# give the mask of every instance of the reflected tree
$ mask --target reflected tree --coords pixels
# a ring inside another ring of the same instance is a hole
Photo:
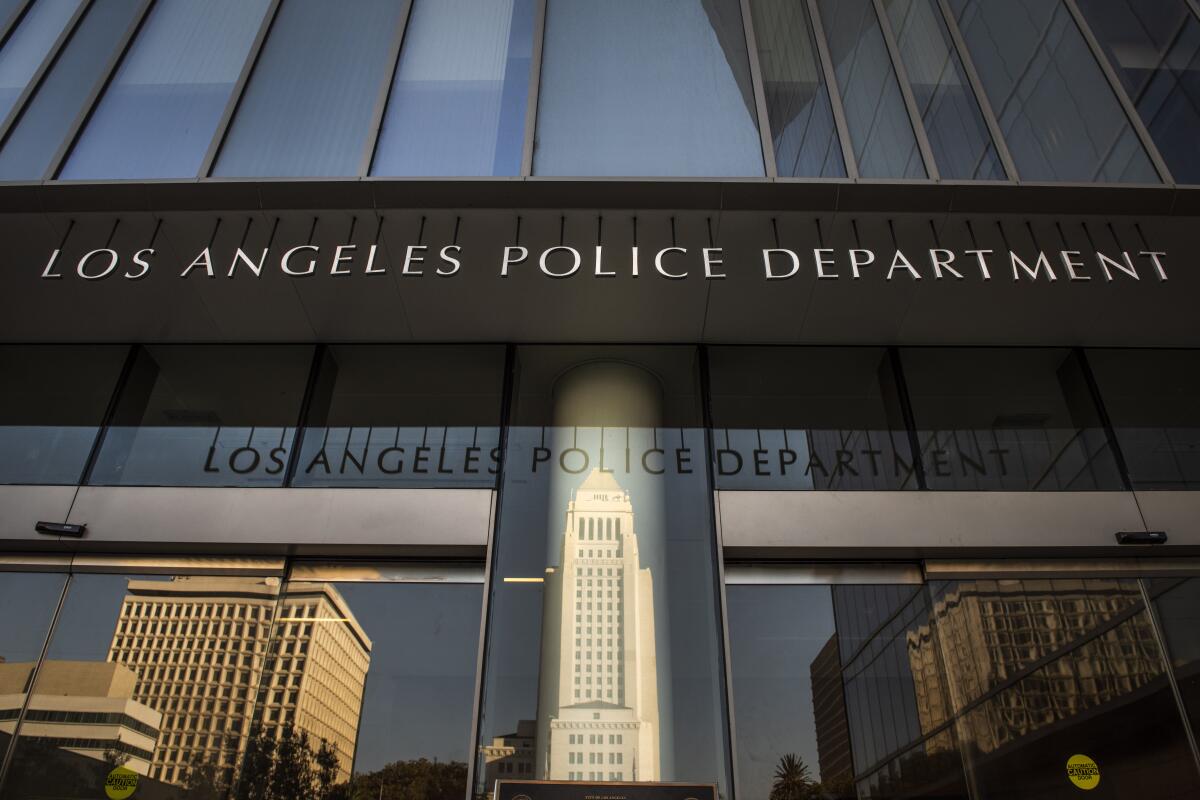
[[[464,796],[467,780],[467,766],[463,761],[440,762],[423,759],[392,762],[374,772],[357,775],[349,782],[347,795],[330,800],[460,800]]]
[[[249,738],[236,779],[228,780],[226,771],[200,757],[192,764],[185,778],[185,800],[342,800],[348,796],[345,784],[335,785],[339,768],[336,750],[323,738],[315,751],[307,733],[289,724],[282,729],[278,739],[257,729]]]
[[[769,800],[808,800],[820,797],[820,787],[812,778],[808,766],[800,756],[789,752],[781,758],[776,768]]]

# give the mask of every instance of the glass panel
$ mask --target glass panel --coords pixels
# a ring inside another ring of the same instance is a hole
[[[885,348],[780,348],[716,347],[709,349],[716,486],[720,489],[917,489],[911,450],[890,361]]]
[[[910,85],[942,179],[1004,180],[1006,176],[977,102],[935,0],[883,0]]]
[[[586,0],[550,0],[547,11],[534,163],[535,174],[575,176],[762,176],[764,170],[740,6],[738,0],[608,0],[602,4]]]
[[[1200,351],[1176,350],[1088,350],[1087,356],[1134,487],[1138,489],[1200,489]]]
[[[768,117],[773,137],[778,173],[784,176],[807,177],[846,177],[846,172],[825,82],[805,3],[792,0],[751,0],[751,9]]]
[[[729,633],[737,733],[740,794],[748,797],[821,798],[965,798],[967,794],[953,732],[929,727],[920,702],[929,682],[942,686],[937,658],[914,659],[914,635],[929,616],[921,587],[873,586],[755,585],[728,587]],[[863,615],[882,601],[881,616]],[[863,795],[855,794],[856,778]]]
[[[411,14],[370,174],[384,176],[506,176],[520,175],[532,53],[533,0],[417,0]]]
[[[926,178],[926,173],[883,35],[870,0],[820,0],[819,7],[860,175],[869,178]]]
[[[156,3],[60,173],[62,179],[157,178],[196,177],[270,0],[162,0]]]
[[[80,0],[37,0],[29,8],[0,50],[0,121],[9,114],[21,93],[45,58],[80,4]]]
[[[135,14],[142,4],[138,0],[93,0],[84,16],[22,112],[0,151],[0,180],[30,180],[42,178],[63,142],[106,65],[114,54],[122,36],[133,23]]]
[[[386,486],[493,487],[496,482],[504,356],[503,347],[405,346],[332,346],[326,351],[303,436],[299,465],[293,484],[299,486]]]
[[[7,613],[0,615],[0,655],[4,655],[0,667],[0,753],[6,753],[15,730],[20,710],[25,701],[30,674],[40,657],[51,622],[66,582],[66,575],[44,573],[0,572],[0,608],[20,609],[20,613]]]
[[[351,176],[359,174],[377,98],[391,66],[393,47],[406,4],[392,0],[360,0],[349,14],[344,5],[326,0],[290,0],[282,3],[221,150],[212,174],[219,176]]]
[[[135,576],[75,574],[32,692],[2,796],[15,799],[32,797],[85,798],[105,797],[104,779],[116,766],[138,774],[136,796],[168,800],[220,795],[218,787],[228,784],[247,746],[252,707],[260,679],[273,680],[270,668],[264,673],[263,656],[279,593],[279,579],[251,577]],[[313,655],[308,670],[317,669],[320,655]],[[307,686],[308,703],[316,684],[310,681]]]
[[[140,347],[126,386],[119,397],[111,427],[107,431],[91,477],[94,484],[172,486],[282,486],[312,356],[311,346],[177,346]]]
[[[704,463],[704,431],[700,428],[695,349],[530,347],[518,350],[519,379],[505,459],[503,497],[496,540],[475,791],[482,794],[498,777],[598,781],[672,781],[715,784],[729,797],[727,732],[711,499]],[[535,753],[531,771],[501,771],[502,755],[516,746]]]
[[[118,378],[128,349],[120,346],[11,346],[0,346],[0,374],[5,376],[0,395],[0,484],[78,484]]]
[[[428,585],[343,581],[291,580],[282,604],[266,669],[272,678],[262,681],[249,753],[240,781],[244,787],[265,783],[291,760],[315,769],[306,789],[267,797],[294,798],[465,797],[483,585]],[[532,761],[532,751],[510,752],[506,760]],[[295,755],[270,743],[287,741],[289,736],[296,740]]]
[[[1061,0],[1013,0],[1004,3],[985,0],[948,0],[1022,180],[1097,182],[1158,182],[1157,174],[1078,28]]]
[[[837,586],[831,590],[837,627],[851,748],[861,798],[931,797],[964,799],[967,794],[956,735],[937,718],[938,707],[929,703],[944,693],[944,680],[936,654],[928,649],[937,645],[928,628],[930,612],[926,593],[917,586]],[[833,653],[826,658],[836,666]]]
[[[1031,491],[1035,490],[1118,490],[1124,488],[1081,365],[1073,352],[1065,349],[917,348],[901,350],[928,489]]]
[[[1200,577],[1185,578],[1166,578],[1147,581],[1147,586],[1159,624],[1162,630],[1168,657],[1171,664],[1193,733],[1200,734]]]
[[[1135,105],[1141,118],[1177,183],[1200,184],[1200,149],[1194,145],[1200,137],[1200,22],[1189,9],[1186,0],[1158,0],[1154,2],[1127,0],[1079,0],[1080,8]]]
[[[910,656],[940,646],[948,677],[948,691],[930,695],[931,724],[955,716],[976,798],[1060,798],[1083,788],[1096,788],[1095,797],[1159,799],[1197,796],[1200,782],[1168,681],[1163,656],[1135,579],[1074,579],[943,581],[929,585],[935,595],[933,625],[939,633],[926,642],[923,634],[911,639]]]

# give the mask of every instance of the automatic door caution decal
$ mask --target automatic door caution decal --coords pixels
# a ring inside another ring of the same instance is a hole
[[[125,800],[133,795],[138,785],[139,774],[127,768],[118,766],[109,772],[105,780],[104,786],[106,795],[110,800]]]
[[[1100,770],[1098,764],[1087,755],[1077,754],[1070,757],[1066,764],[1066,771],[1068,779],[1078,788],[1082,790],[1090,790],[1096,788],[1100,781]]]

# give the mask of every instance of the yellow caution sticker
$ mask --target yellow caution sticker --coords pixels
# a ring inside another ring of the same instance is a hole
[[[109,800],[125,800],[133,795],[138,785],[139,774],[133,770],[119,766],[109,772],[105,781],[105,792]]]
[[[1096,788],[1100,781],[1100,770],[1098,764],[1088,756],[1077,753],[1069,758],[1066,765],[1067,778],[1080,790],[1090,790]]]

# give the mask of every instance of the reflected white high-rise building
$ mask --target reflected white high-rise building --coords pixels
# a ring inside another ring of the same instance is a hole
[[[593,469],[567,504],[560,567],[546,570],[538,725],[536,777],[543,779],[604,781],[660,781],[660,733],[652,572],[641,565],[631,498],[610,473]]]

